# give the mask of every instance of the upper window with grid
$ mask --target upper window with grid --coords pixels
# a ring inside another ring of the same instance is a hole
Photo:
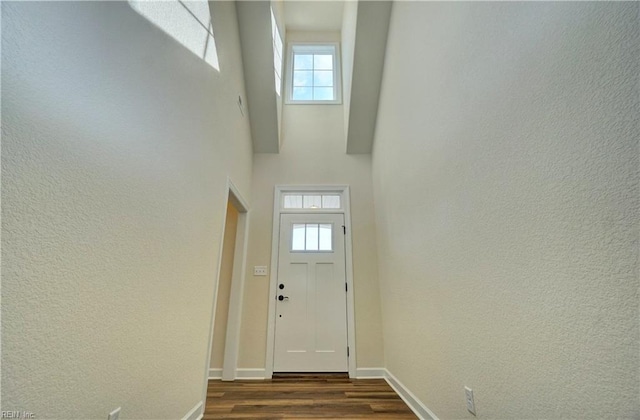
[[[291,47],[290,62],[290,70],[288,103],[340,103],[339,78],[337,44],[321,45],[296,44]]]

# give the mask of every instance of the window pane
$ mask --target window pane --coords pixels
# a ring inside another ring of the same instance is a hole
[[[299,195],[289,194],[284,196],[284,208],[302,208],[302,195]]]
[[[313,71],[314,79],[314,87],[333,87],[333,71]]]
[[[316,100],[334,100],[334,91],[332,87],[322,87],[318,88],[314,88],[313,91],[313,99]]]
[[[341,208],[340,197],[339,195],[323,195],[322,198],[322,208],[326,208],[337,209]]]
[[[301,87],[312,86],[313,80],[313,71],[302,71],[296,70],[294,73],[293,87]]]
[[[313,98],[312,92],[312,88],[306,87],[294,87],[293,90],[292,99],[297,100],[312,100]]]
[[[319,195],[304,195],[303,200],[303,208],[321,208],[322,206],[321,196]]]
[[[294,69],[298,70],[299,69],[306,69],[310,70],[313,69],[313,55],[309,54],[310,55],[304,54],[294,54]]]
[[[319,250],[324,251],[332,251],[332,224],[319,224]]]
[[[276,20],[272,8],[271,13],[272,34],[273,44],[274,65],[275,79],[275,90],[278,95],[280,95],[281,85],[282,53],[281,49],[282,43]]]
[[[314,69],[318,70],[319,69],[328,70],[332,70],[333,68],[333,56],[331,55],[314,55]]]
[[[280,96],[281,92],[280,91],[281,81],[280,76],[276,73],[274,74],[275,78],[275,87],[277,95]]]
[[[273,12],[273,8],[271,8],[271,16],[272,34],[272,38],[275,39],[275,37],[277,26],[275,19],[274,13]]]
[[[305,224],[294,224],[292,231],[292,251],[305,251]]]
[[[281,74],[281,67],[282,67],[281,63],[282,63],[280,55],[274,54],[274,68],[275,72],[279,75]]]
[[[276,26],[275,50],[281,57],[282,55],[282,48],[283,46],[279,31]]]
[[[318,224],[306,224],[306,251],[318,251],[318,239],[319,241],[318,232]]]

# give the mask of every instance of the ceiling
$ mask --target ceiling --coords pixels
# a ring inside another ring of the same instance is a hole
[[[344,5],[344,1],[324,0],[283,0],[285,25],[288,30],[321,31],[340,31],[342,27]]]

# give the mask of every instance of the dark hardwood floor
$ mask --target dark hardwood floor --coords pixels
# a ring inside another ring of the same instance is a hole
[[[347,374],[281,374],[274,376],[272,380],[223,382],[218,380],[209,380],[204,420],[237,419],[260,419],[264,420],[279,419],[385,419],[389,420],[416,419],[416,417],[400,398],[383,379],[372,379],[350,380]]]

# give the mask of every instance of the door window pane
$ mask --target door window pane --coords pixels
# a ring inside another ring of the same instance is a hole
[[[305,251],[305,238],[306,224],[293,224],[293,230],[292,228],[293,233],[292,238],[292,251]]]
[[[332,251],[332,224],[319,224],[319,250],[324,251]]]
[[[319,248],[318,224],[306,224],[306,251],[317,251]]]
[[[332,234],[333,224],[312,224],[293,224],[292,229],[292,240],[291,251],[333,251]]]

